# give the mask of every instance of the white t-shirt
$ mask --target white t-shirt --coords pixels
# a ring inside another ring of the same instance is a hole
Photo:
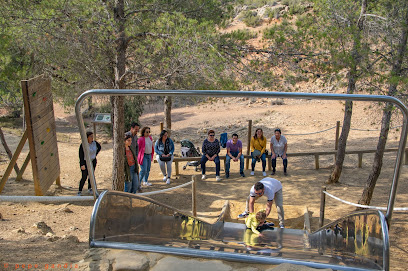
[[[144,154],[150,154],[152,153],[152,149],[153,143],[151,139],[149,138],[151,137],[145,137],[145,147]]]
[[[286,140],[285,136],[281,135],[279,142],[274,135],[273,137],[272,135],[271,142],[273,145],[273,149],[276,155],[281,157],[282,156],[284,152],[285,146],[287,144],[287,140]]]
[[[264,193],[263,195],[267,197],[268,201],[272,201],[274,198],[275,193],[282,189],[282,185],[281,182],[273,178],[269,177],[265,177],[260,181],[264,186]],[[250,190],[250,196],[253,197],[259,197],[259,195],[256,195],[255,192],[254,185],[253,185]]]

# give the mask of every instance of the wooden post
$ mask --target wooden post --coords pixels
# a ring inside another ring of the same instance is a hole
[[[17,176],[15,181],[20,181],[22,178],[22,176],[26,168],[27,167],[30,160],[30,151],[27,155],[27,156]]]
[[[196,181],[198,180],[198,176],[197,175],[193,175],[192,178],[192,209],[192,213],[195,218],[197,215],[196,197]]]
[[[93,137],[96,142],[96,122],[93,122]]]
[[[362,168],[362,163],[363,153],[361,152],[362,153],[358,153],[358,167],[361,168]]]
[[[173,161],[175,162],[176,176],[180,175],[179,174],[179,162],[177,161]]]
[[[9,165],[4,173],[4,174],[0,182],[0,194],[3,189],[7,180],[10,175],[15,164],[23,148],[28,137],[28,133],[27,130],[26,130],[23,135],[23,136],[20,141],[9,164]]]
[[[247,155],[250,155],[250,146],[252,131],[252,120],[248,120],[248,132],[247,149]],[[249,167],[249,158],[246,158],[246,169],[250,168]]]
[[[315,155],[315,169],[318,170],[319,168],[319,155]]]
[[[337,121],[336,126],[336,130],[335,145],[335,150],[339,149],[338,148],[338,143],[339,137],[340,131],[339,133],[340,127],[340,121]]]
[[[12,153],[9,148],[7,144],[3,133],[1,127],[0,128],[0,139],[3,146],[10,160],[11,160],[13,155],[12,154]],[[14,169],[17,175],[19,174],[20,169],[19,169],[17,164],[15,164],[14,167]]]
[[[324,185],[321,189],[321,195],[320,210],[319,227],[320,229],[323,226],[324,222],[325,203],[325,194],[326,188]]]
[[[408,149],[406,149],[405,152],[405,165],[408,165]]]
[[[160,122],[160,132],[162,132],[164,128],[164,126],[163,122]]]

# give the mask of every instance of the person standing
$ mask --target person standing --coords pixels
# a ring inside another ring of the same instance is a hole
[[[263,131],[261,128],[257,128],[254,135],[251,139],[250,145],[251,151],[252,161],[251,166],[252,168],[251,175],[254,175],[254,171],[256,162],[262,160],[262,166],[263,176],[266,176],[265,168],[266,166],[266,152],[265,154],[266,148],[266,137],[263,136]]]
[[[272,166],[273,170],[271,174],[271,175],[275,175],[276,167],[276,161],[277,157],[281,157],[283,161],[284,171],[284,175],[287,176],[287,167],[288,163],[287,158],[287,141],[285,137],[286,136],[281,135],[281,131],[278,127],[278,129],[275,129],[274,136],[272,136],[270,145],[271,153]]]
[[[238,138],[238,134],[234,133],[232,136],[232,139],[228,140],[226,144],[227,152],[226,156],[225,171],[226,178],[229,178],[230,168],[230,161],[232,160],[235,162],[240,161],[240,175],[245,178],[244,171],[244,156],[242,153],[242,143]]]
[[[261,180],[251,187],[249,195],[246,202],[246,208],[244,212],[237,217],[242,218],[247,217],[250,213],[254,213],[254,205],[255,201],[264,195],[267,197],[267,201],[265,211],[267,218],[271,211],[272,204],[275,200],[275,204],[277,211],[280,228],[284,228],[284,218],[283,199],[282,186],[281,182],[275,179],[270,177],[266,177]]]
[[[146,186],[151,186],[152,184],[148,182],[149,173],[150,173],[151,162],[153,158],[154,152],[153,140],[151,136],[150,135],[150,127],[145,127],[143,128],[142,128],[140,137],[138,140],[139,151],[138,156],[138,162],[141,167],[139,179],[140,183],[144,183],[142,184]]]
[[[202,152],[203,154],[201,159],[202,179],[203,180],[207,179],[206,178],[206,174],[205,176],[206,170],[205,165],[207,161],[214,161],[214,162],[216,166],[216,181],[221,181],[220,174],[220,158],[219,160],[220,145],[219,141],[215,138],[215,134],[214,130],[209,130],[208,133],[208,138],[204,140],[202,147]]]
[[[139,132],[140,126],[137,122],[132,122],[131,125],[130,131],[126,132],[124,136],[131,135],[132,139],[132,145],[134,150],[137,158],[139,149],[138,144],[138,138],[137,133]]]
[[[125,180],[124,191],[127,192],[132,193],[141,192],[141,190],[138,178],[138,173],[139,169],[135,152],[134,148],[132,144],[132,136],[128,134],[128,135],[125,136],[125,159],[124,163],[125,167]]]
[[[93,133],[91,132],[87,132],[86,134],[88,143],[89,145],[89,152],[93,167],[94,171],[96,169],[97,161],[96,157],[100,151],[101,150],[101,146],[98,142],[93,140]],[[77,195],[80,196],[82,192],[83,187],[88,176],[88,171],[86,163],[84,151],[83,147],[81,142],[79,149],[79,153],[80,167],[82,176],[79,185],[79,187]],[[92,188],[89,177],[88,179],[88,193],[92,194]]]
[[[172,169],[172,164],[174,156],[173,154],[174,152],[174,144],[170,137],[169,138],[168,133],[165,129],[160,134],[160,138],[156,141],[155,146],[156,160],[158,161],[161,171],[163,175],[163,181],[167,182],[165,183],[170,185]],[[166,166],[167,168],[167,174],[166,171]]]

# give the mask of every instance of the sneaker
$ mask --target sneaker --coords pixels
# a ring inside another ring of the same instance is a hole
[[[264,224],[269,227],[273,227],[275,224],[272,222],[267,222],[269,223]]]
[[[202,180],[205,180],[206,179],[206,175],[204,173],[202,176]]]
[[[284,229],[284,225],[283,224],[279,226],[281,229]]]
[[[94,194],[93,193],[92,189],[88,189],[88,193],[90,194]]]
[[[263,172],[263,176],[266,176],[266,172],[264,170]]]
[[[245,177],[245,175],[242,171],[242,173],[240,173],[241,177]]]
[[[78,191],[77,196],[81,196],[81,191]]]
[[[275,175],[275,171],[272,171],[271,175]]]
[[[289,174],[286,172],[284,172],[284,176],[287,176]]]
[[[144,184],[143,182],[144,186],[151,186],[152,184],[148,182],[144,182]]]
[[[226,173],[225,176],[226,179],[230,178],[229,177],[229,173]]]
[[[218,181],[218,182],[222,180],[220,176],[216,176],[216,181]]]
[[[167,178],[166,184],[170,184],[170,178]]]
[[[138,193],[142,193],[142,189],[139,187],[137,191]]]
[[[243,213],[238,215],[238,218],[244,218],[248,216],[248,213],[247,212],[243,212]]]
[[[164,175],[163,180],[165,183],[167,181],[167,177],[168,176]]]
[[[253,176],[254,176],[254,171],[251,171],[250,175]]]

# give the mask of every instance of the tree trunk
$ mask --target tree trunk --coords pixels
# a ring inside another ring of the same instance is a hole
[[[381,130],[374,159],[372,170],[366,182],[366,185],[364,189],[361,197],[358,203],[365,205],[369,205],[371,201],[375,186],[381,171],[382,164],[385,146],[387,141],[391,117],[393,108],[392,104],[386,104],[386,107],[384,108],[381,126]],[[395,60],[393,62],[392,70],[390,76],[391,80],[388,90],[388,95],[393,96],[397,93],[397,89],[398,83],[395,78],[401,79],[403,69],[402,65],[406,52],[407,43],[408,37],[408,9],[405,15],[400,41],[399,39],[398,49]]]
[[[124,187],[124,131],[124,100],[123,96],[115,96],[113,99],[113,156],[112,189],[116,190],[123,191]],[[119,38],[117,42],[116,53],[115,80],[115,88],[120,89],[125,89],[124,75],[126,71],[126,60],[127,40],[125,30],[124,0],[117,0],[115,9],[114,10],[114,15],[118,28],[117,32]]]
[[[334,183],[338,183],[341,175],[344,160],[345,156],[346,146],[351,124],[353,101],[346,101],[342,131],[339,138],[338,149],[337,149],[335,165],[332,172],[327,181],[328,184]],[[349,72],[347,94],[352,94],[356,91],[357,71],[357,63],[359,63],[360,54],[359,50],[361,45],[361,32],[363,29],[364,21],[367,5],[367,0],[363,0],[361,6],[360,18],[357,22],[357,31],[354,36],[353,48],[351,54],[352,62],[351,67]]]
[[[166,129],[168,132],[170,136],[171,133],[171,117],[172,101],[172,97],[170,96],[166,96],[164,99],[164,113]]]

